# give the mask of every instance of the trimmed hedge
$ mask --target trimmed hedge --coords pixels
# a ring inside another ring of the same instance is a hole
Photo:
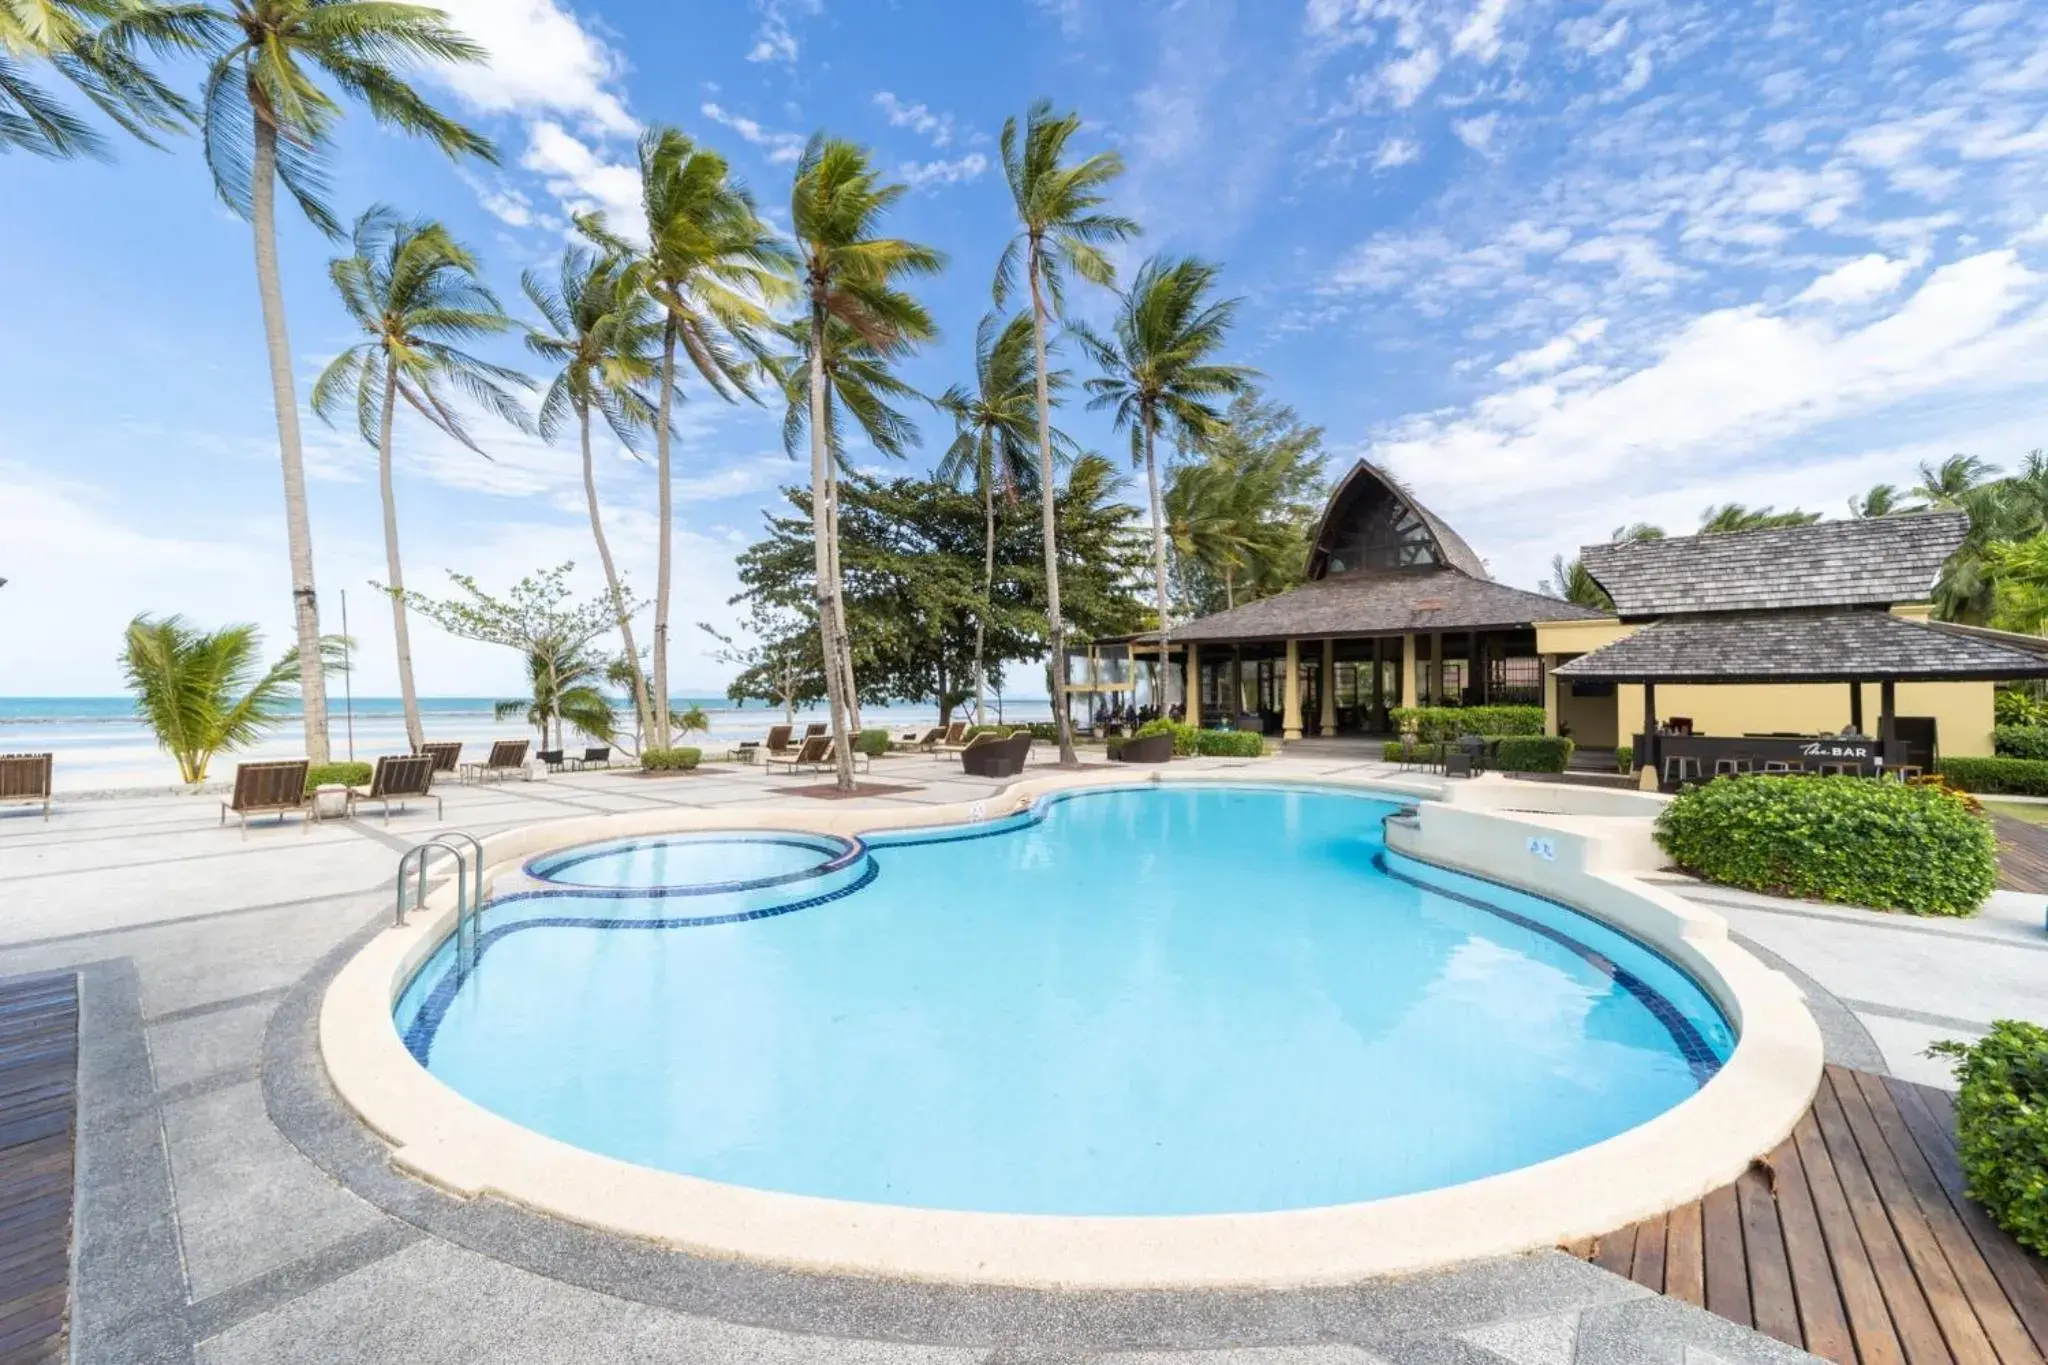
[[[1226,757],[1262,757],[1266,752],[1263,735],[1247,731],[1202,730],[1197,731],[1197,752],[1203,756]]]
[[[2048,1030],[2032,1023],[2008,1019],[1995,1022],[1990,1033],[1975,1043],[1939,1042],[1927,1049],[1930,1055],[1954,1057],[1960,1090],[1956,1106],[1959,1150],[1969,1196],[1985,1207],[1997,1224],[2034,1253],[2048,1257]]]
[[[1632,745],[1620,745],[1615,750],[1616,766],[1617,772],[1626,775],[1634,773],[1634,755]]]
[[[702,757],[701,749],[693,747],[675,747],[671,748],[651,748],[643,750],[640,756],[642,771],[690,771],[698,767]]]
[[[1985,794],[2008,794],[2048,796],[2048,761],[2021,758],[1999,757],[1979,758],[1945,758],[1938,763],[1937,772],[1948,785],[1961,791]]]
[[[1057,722],[1031,722],[1026,727],[1032,735],[1035,741],[1057,744],[1059,738]]]
[[[1396,708],[1390,712],[1392,727],[1403,735],[1413,730],[1422,741],[1452,740],[1465,735],[1503,736],[1542,735],[1545,727],[1545,712],[1541,706],[1493,706]]]
[[[858,751],[871,757],[879,756],[889,752],[891,745],[889,732],[884,729],[863,729],[859,734],[856,741],[856,747]]]
[[[1658,817],[1655,838],[1681,869],[1714,882],[1768,894],[1810,898],[1915,914],[1959,916],[1972,915],[1996,885],[1996,843],[1990,823],[1938,788],[1838,777],[1753,775],[1720,778],[1679,793]]]
[[[1997,756],[2035,760],[2048,760],[2048,726],[2029,725],[1998,725],[1994,731],[1994,749]]]
[[[1173,739],[1173,749],[1175,757],[1193,757],[1200,752],[1200,731],[1195,727],[1161,717],[1144,723],[1133,733],[1132,738],[1142,739],[1160,735],[1171,735]]]
[[[1529,735],[1502,736],[1490,763],[1499,771],[1513,773],[1561,773],[1565,771],[1575,746],[1571,739],[1559,736]]]
[[[308,768],[305,791],[309,796],[321,785],[367,786],[371,781],[373,776],[373,764],[366,762],[337,761]]]

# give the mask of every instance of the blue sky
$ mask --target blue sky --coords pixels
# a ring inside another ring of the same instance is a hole
[[[1086,115],[1090,145],[1116,146],[1130,163],[1117,202],[1148,229],[1131,253],[1190,250],[1220,260],[1244,306],[1237,355],[1327,434],[1333,463],[1380,459],[1466,534],[1502,580],[1533,586],[1551,555],[1641,518],[1683,529],[1723,498],[1841,511],[1849,494],[1960,449],[2009,465],[2048,433],[2048,8],[2015,0],[1897,4],[1327,0],[1291,2],[751,0],[685,6],[641,0],[451,0],[449,14],[493,53],[492,66],[424,77],[499,142],[503,166],[456,166],[352,116],[337,146],[335,202],[349,215],[376,201],[441,218],[484,255],[494,285],[516,309],[519,271],[556,260],[570,207],[632,208],[631,140],[648,123],[671,122],[725,151],[774,217],[784,221],[790,161],[814,128],[860,139],[915,186],[894,226],[949,252],[952,268],[925,291],[946,335],[908,374],[931,393],[962,377],[1009,217],[993,142],[1003,120],[1043,94]],[[0,692],[110,693],[120,626],[138,610],[261,623],[281,649],[289,621],[281,501],[247,230],[219,207],[191,144],[164,155],[126,145],[113,165],[0,160],[0,245],[10,305],[0,331]],[[399,494],[410,582],[431,590],[451,567],[498,584],[564,558],[594,569],[573,452],[487,431],[491,463],[402,425]],[[729,620],[733,557],[792,478],[772,415],[689,392],[678,445],[678,691],[723,686],[694,622]],[[347,588],[366,692],[392,691],[388,621],[368,584],[384,575],[372,456],[353,435],[307,419],[317,566],[329,629]],[[334,246],[287,218],[281,244],[300,389],[349,338],[324,276]],[[639,588],[652,591],[652,470],[608,449],[600,476],[620,557]],[[421,689],[432,694],[493,693],[517,685],[511,657],[416,630]],[[1109,452],[1122,448],[1095,417],[1069,412],[1068,427]],[[926,465],[945,435],[928,419]]]

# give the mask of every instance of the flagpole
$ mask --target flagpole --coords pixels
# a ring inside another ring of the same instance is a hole
[[[352,641],[349,636],[346,591],[342,588],[340,595],[344,671],[345,705],[348,759],[351,763],[355,761],[353,733],[352,682]]]

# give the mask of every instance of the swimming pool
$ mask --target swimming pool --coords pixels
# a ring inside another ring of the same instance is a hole
[[[447,949],[430,958],[399,998],[394,1019],[415,1057],[456,1091],[505,1118],[565,1142],[639,1164],[751,1188],[935,1209],[1088,1215],[1161,1215],[1302,1209],[1432,1189],[1539,1162],[1634,1128],[1694,1093],[1727,1058],[1735,1040],[1724,1018],[1696,983],[1651,951],[1568,908],[1390,854],[1380,836],[1390,802],[1330,790],[1174,786],[1068,792],[1008,821],[881,835],[773,885],[739,885],[806,869],[717,856],[718,835],[699,835],[661,867],[717,883],[549,890],[492,904],[477,969],[458,979]]]

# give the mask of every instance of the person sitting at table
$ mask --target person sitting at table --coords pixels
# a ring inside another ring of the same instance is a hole
[[[1838,737],[1859,739],[1866,738],[1853,720],[1838,733]]]

